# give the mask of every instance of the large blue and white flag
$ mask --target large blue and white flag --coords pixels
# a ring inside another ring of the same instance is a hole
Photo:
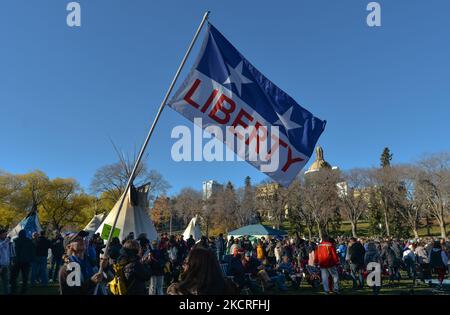
[[[282,185],[289,185],[308,161],[320,136],[324,130],[326,122],[321,120],[302,107],[261,73],[213,26],[208,24],[207,34],[198,57],[188,76],[168,104],[184,116],[209,131],[211,126],[217,126],[223,131],[222,135],[234,133],[234,137],[244,142],[248,147],[244,153],[225,136],[220,139],[238,155]],[[253,149],[262,159],[249,159],[249,155]],[[276,158],[278,163],[270,163]]]

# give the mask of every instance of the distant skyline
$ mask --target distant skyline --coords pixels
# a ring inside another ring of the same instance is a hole
[[[326,161],[342,169],[378,166],[383,147],[389,147],[393,155],[393,163],[415,162],[425,154],[450,150],[450,93],[449,82],[450,64],[449,19],[450,1],[422,1],[416,0],[378,1],[382,8],[382,27],[369,28],[366,23],[368,1],[330,1],[322,0],[280,1],[234,1],[174,0],[162,1],[80,0],[82,11],[82,27],[70,29],[66,24],[66,1],[50,1],[3,0],[0,5],[0,141],[0,169],[13,173],[25,173],[39,168],[50,177],[74,177],[87,192],[96,169],[118,160],[110,138],[122,152],[131,156],[139,150],[159,105],[204,12],[211,10],[210,21],[265,75],[316,116],[328,122],[318,144],[323,147]],[[176,125],[186,125],[192,130],[192,123],[166,106],[147,151],[149,168],[158,170],[172,187],[168,193],[172,195],[189,186],[201,191],[203,181],[213,179],[221,183],[231,182],[241,187],[247,174],[255,184],[268,178],[245,162],[176,162],[171,159],[171,147],[177,141],[169,136]],[[182,82],[197,56],[203,31],[178,82]],[[314,161],[314,154],[303,171]]]

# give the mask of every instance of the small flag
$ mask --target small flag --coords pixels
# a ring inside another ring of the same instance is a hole
[[[326,122],[321,120],[302,107],[255,68],[213,25],[209,23],[206,36],[199,55],[192,69],[169,103],[170,107],[195,123],[201,117],[201,128],[206,128],[213,125],[221,128],[224,135],[231,130],[226,127],[234,127],[234,136],[240,138],[244,137],[244,143],[248,145],[248,150],[254,150],[263,157],[262,141],[268,141],[264,147],[266,159],[248,160],[249,153],[242,154],[234,143],[227,142],[225,136],[221,140],[242,158],[284,186],[288,186],[294,179],[308,161],[320,136],[324,130]],[[266,166],[277,156],[276,170]],[[247,134],[240,134],[238,130],[248,130],[256,132]],[[278,127],[278,133],[269,131],[274,127]]]

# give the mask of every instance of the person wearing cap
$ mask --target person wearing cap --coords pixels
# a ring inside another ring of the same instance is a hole
[[[270,289],[274,286],[271,282],[271,280],[265,269],[265,267],[257,258],[253,257],[252,256],[251,252],[247,251],[244,256],[242,260],[242,264],[244,268],[244,272],[254,278],[256,278],[262,281],[266,287]]]
[[[2,284],[3,294],[5,295],[9,294],[9,270],[11,259],[11,243],[9,237],[7,237],[7,229],[0,229],[0,279]]]
[[[84,231],[79,231],[81,232],[68,234],[64,238],[64,246],[66,250],[66,262],[61,269],[59,275],[60,295],[90,295],[94,294],[96,286],[103,280],[103,273],[95,273],[93,267],[85,256],[86,246],[83,238],[89,234]],[[102,260],[103,269],[106,269],[106,260]],[[80,274],[73,273],[79,270]]]

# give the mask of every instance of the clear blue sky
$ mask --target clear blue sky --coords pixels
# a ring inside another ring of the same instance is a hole
[[[446,0],[408,0],[382,1],[382,27],[374,29],[366,25],[368,0],[344,0],[336,1],[314,0],[273,1],[251,0],[133,0],[80,0],[82,11],[82,28],[74,29],[66,26],[66,0],[1,0],[0,8],[0,168],[17,174],[40,168],[51,177],[74,177],[87,189],[96,169],[117,159],[109,138],[125,152],[131,153],[140,146],[182,56],[205,10],[211,10],[211,21],[259,70],[315,115],[329,122],[319,142],[329,163],[344,168],[378,166],[380,154],[385,146],[391,147],[395,162],[411,162],[425,153],[450,149],[450,40],[450,2]],[[200,189],[202,181],[210,178],[223,182],[229,180],[240,186],[247,174],[258,182],[266,177],[244,162],[175,162],[171,160],[170,149],[175,140],[170,138],[171,129],[178,124],[193,125],[189,121],[166,107],[148,150],[150,167],[159,170],[172,186],[170,193],[175,193],[187,185]],[[192,57],[187,65],[187,71],[194,61]],[[198,52],[198,45],[192,56]]]

